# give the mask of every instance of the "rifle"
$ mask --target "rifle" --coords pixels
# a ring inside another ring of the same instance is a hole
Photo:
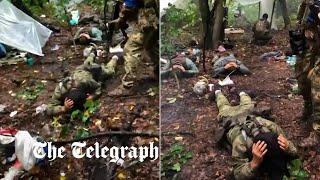
[[[110,45],[112,41],[113,34],[115,29],[115,25],[114,23],[110,23],[106,28],[105,34],[107,42],[107,50],[109,50]],[[120,10],[121,10],[122,2],[118,1],[117,1],[113,4],[113,8],[111,21],[115,20],[119,18]],[[122,33],[125,38],[126,39],[128,38],[127,35],[128,34],[124,31],[128,28],[128,24],[127,24],[120,26],[120,29]],[[105,0],[105,5],[104,9],[105,13],[104,11],[105,15],[106,13],[107,0]],[[120,44],[124,45],[126,41],[127,40],[125,40],[125,41]],[[106,16],[105,19],[105,24],[107,24],[106,21]]]

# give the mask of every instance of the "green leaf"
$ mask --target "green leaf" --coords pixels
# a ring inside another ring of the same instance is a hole
[[[193,153],[191,152],[187,152],[184,157],[188,159],[192,158],[193,157]]]
[[[69,130],[68,125],[64,125],[63,124],[62,129],[60,133],[60,137],[64,138],[65,137],[68,135]]]
[[[174,153],[172,152],[181,153],[183,149],[183,146],[178,144],[175,144],[175,145],[171,147],[170,152],[171,152]]]
[[[72,112],[71,115],[71,120],[79,119],[81,115],[82,114],[80,110],[76,110]]]
[[[87,123],[90,118],[90,115],[88,111],[85,111],[83,114],[82,118],[82,122]]]
[[[87,130],[83,129],[79,129],[76,134],[75,137],[77,139],[88,137],[90,134]]]
[[[176,170],[174,171],[180,172],[181,171],[181,167],[180,163],[175,163],[172,168],[172,170]]]
[[[300,172],[299,170],[298,176],[297,174],[298,178],[305,178],[309,177],[309,175],[306,171],[302,170]]]

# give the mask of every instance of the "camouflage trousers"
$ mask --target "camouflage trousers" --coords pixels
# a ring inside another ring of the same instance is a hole
[[[113,59],[110,60],[106,65],[104,64],[98,65],[100,64],[95,63],[94,58],[95,57],[90,56],[84,61],[83,65],[79,66],[79,68],[85,68],[90,69],[92,67],[101,66],[102,72],[101,76],[102,75],[104,77],[108,77],[114,75],[115,75],[116,65],[117,67],[117,61]]]
[[[313,116],[314,120],[313,125],[313,129],[316,133],[320,135],[320,66],[316,66],[310,71],[308,77],[310,78],[311,82],[311,87],[312,105]]]
[[[139,12],[140,14],[138,22],[134,27],[135,31],[130,35],[128,40],[124,47],[125,71],[126,72],[122,80],[122,86],[129,88],[135,85],[135,84],[139,78],[138,73],[141,66],[142,61],[144,53],[148,55],[153,63],[155,64],[155,69],[158,69],[159,59],[159,33],[156,14],[153,9],[146,9]]]
[[[219,111],[219,117],[235,116],[252,111],[254,107],[254,103],[252,101],[250,96],[244,93],[245,94],[240,95],[240,102],[238,106],[231,106],[230,102],[228,100],[222,93],[218,93],[216,97],[216,101]]]
[[[304,102],[304,107],[305,109],[312,108],[311,106],[312,102],[311,93],[311,82],[309,78],[308,80],[308,74],[309,72],[312,68],[309,63],[306,60],[300,59],[296,62],[295,67],[295,73],[297,77],[299,90],[299,94],[303,96]]]

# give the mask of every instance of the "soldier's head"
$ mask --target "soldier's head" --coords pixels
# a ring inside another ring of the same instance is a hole
[[[67,92],[64,98],[64,99],[68,98],[66,99],[71,99],[73,102],[73,109],[72,107],[71,111],[78,110],[83,110],[84,108],[84,104],[86,101],[87,95],[85,91],[79,88],[73,88],[68,92]]]
[[[171,67],[173,71],[179,71],[185,68],[183,66],[185,59],[185,57],[180,56],[179,58],[179,56],[171,60],[170,61],[170,67]]]
[[[262,19],[267,20],[268,18],[268,14],[266,12],[264,15],[263,13]]]
[[[259,168],[259,172],[266,173],[270,179],[281,180],[284,175],[288,175],[287,163],[291,160],[288,154],[281,149],[279,144],[278,141],[278,135],[275,133],[270,132],[264,133],[262,132],[253,138],[254,143],[256,143],[259,141],[264,141],[267,145],[267,152],[264,156],[263,161]]]
[[[86,45],[90,43],[90,39],[91,39],[89,34],[85,33],[83,33],[79,35],[79,41],[78,39],[79,43],[79,44],[84,45]]]

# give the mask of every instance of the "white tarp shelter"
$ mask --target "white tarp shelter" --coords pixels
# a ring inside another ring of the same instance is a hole
[[[24,13],[6,0],[0,0],[0,42],[7,45],[18,49],[22,51],[25,51],[36,55],[43,56],[42,47],[46,44],[51,34],[53,32],[29,16]]]
[[[261,18],[264,13],[267,13],[269,16],[268,20],[271,21],[272,21],[271,27],[275,29],[277,28],[275,21],[273,21],[271,20],[275,18],[275,14],[272,12],[274,8],[274,4],[275,0],[237,0],[237,2],[243,6],[246,6],[255,4],[259,3],[260,12],[259,17]],[[273,14],[273,18],[272,16]]]

